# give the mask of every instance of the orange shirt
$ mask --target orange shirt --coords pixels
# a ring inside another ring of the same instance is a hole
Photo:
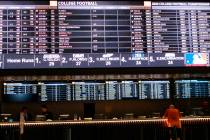
[[[180,113],[178,109],[167,109],[164,115],[165,118],[167,118],[167,126],[170,127],[174,127],[175,126],[177,128],[181,128],[181,124],[180,117],[181,117]]]

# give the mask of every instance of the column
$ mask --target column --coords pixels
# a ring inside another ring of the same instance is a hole
[[[6,32],[3,32],[3,28],[5,25],[6,23],[7,25],[7,21],[3,20],[3,9],[0,9],[0,54],[4,53],[3,52],[4,43],[5,43],[3,40],[4,37],[8,35],[7,34]]]
[[[131,44],[132,42],[131,48],[132,46],[132,52],[142,52],[146,51],[145,32],[144,34],[145,30],[145,27],[144,22],[145,18],[144,14],[144,10],[137,9],[135,8],[136,9],[132,9],[130,10],[131,22]]]
[[[121,32],[119,32],[117,24],[118,25],[120,24],[118,20],[117,13],[118,15],[118,11],[114,9],[110,10],[112,9],[106,9],[105,12],[105,24],[106,28],[105,33],[105,40],[106,38],[105,42],[106,52],[109,53],[115,53],[119,51],[118,37],[117,39],[116,37],[121,34]],[[117,41],[112,41],[112,39],[115,40]]]
[[[119,51],[120,53],[127,52],[132,52],[131,41],[131,33],[133,29],[131,25],[131,19],[134,17],[132,17],[130,9],[119,9],[118,12],[118,29],[117,27],[119,34]]]
[[[8,37],[8,53],[13,53],[20,54],[21,52],[20,46],[21,38],[21,10],[17,9],[9,9],[7,13],[8,23],[7,21]]]
[[[198,52],[199,51],[198,48],[198,40],[197,25],[197,14],[196,10],[189,10],[190,13],[191,23],[192,39],[192,51],[194,52]]]
[[[59,52],[68,53],[90,53],[92,49],[91,48],[91,21],[90,10],[88,9],[60,9],[58,10],[59,20],[59,45]]]
[[[35,10],[33,9],[23,9],[25,10],[21,10],[21,31],[22,29],[21,36],[21,53],[24,54],[34,54],[35,50],[34,51],[35,45]]]
[[[178,33],[178,37],[180,41],[179,43],[180,45],[180,49],[181,47],[180,51],[181,53],[185,53],[189,51],[190,46],[189,37],[189,28],[188,21],[189,23],[188,18],[188,14],[187,10],[179,10],[178,13],[179,20],[177,21],[179,22],[177,26],[179,27],[180,32]]]
[[[147,47],[147,51],[148,53],[152,53],[153,51],[153,46],[154,48],[153,43],[153,36],[152,32],[153,34],[152,17],[151,19],[152,15],[152,10],[148,9],[145,10],[145,14],[146,18],[145,16],[146,20],[145,18],[146,22],[145,20],[146,24],[146,35]]]
[[[51,39],[51,33],[50,28],[51,30],[50,19],[51,21],[50,16],[50,10],[46,9],[37,9],[35,12],[36,18],[36,22],[35,27],[36,27],[35,31],[36,43],[36,53],[41,54],[51,53],[51,43],[50,45]]]
[[[198,20],[197,18],[198,26],[198,32],[197,30],[198,36],[198,40],[199,48],[200,52],[209,52],[210,50],[210,10],[206,11],[207,10],[198,10],[197,12]]]
[[[105,38],[104,39],[105,30],[105,18],[104,13],[106,12],[102,9],[103,10],[95,9],[91,9],[91,32],[92,30],[91,39],[92,44],[91,47],[91,52],[94,53],[105,53],[105,42],[104,44]]]

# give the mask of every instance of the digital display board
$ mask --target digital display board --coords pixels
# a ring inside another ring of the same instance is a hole
[[[18,102],[22,102],[37,101],[37,84],[32,83],[28,83],[24,82],[25,83],[18,82],[20,83],[4,83],[4,91],[3,100],[5,101]]]
[[[210,2],[155,2],[147,1],[143,2],[139,1],[0,1],[0,69],[27,69],[62,68],[97,68],[144,67],[209,67],[210,49],[210,21],[209,17],[210,13]]]
[[[66,83],[58,82],[39,82],[37,86],[38,88],[38,94],[40,98],[39,100],[42,101],[71,101],[72,99],[72,90],[70,85]]]
[[[169,86],[170,82],[168,81],[139,81],[139,99],[168,99],[170,98],[169,94],[170,96],[170,90]]]
[[[105,86],[104,88],[105,84],[104,83],[96,82],[72,82],[73,88],[74,86],[74,91],[73,95],[74,100],[105,100]]]
[[[60,101],[90,101],[117,100],[132,99],[136,100],[153,99],[170,99],[170,81],[166,80],[143,80],[139,81],[127,80],[122,81],[83,81],[61,82],[60,81],[54,82],[47,81],[41,82],[7,82],[3,84],[4,88],[3,101],[25,102],[32,101],[39,101],[43,102],[47,101],[51,101],[55,102]],[[208,80],[197,79],[191,80],[184,80],[175,80],[175,86],[176,92],[174,95],[175,98],[210,98],[210,81]]]
[[[131,98],[132,99],[136,99],[134,98],[138,99],[138,91],[137,89],[138,83],[133,81],[122,81],[121,84],[121,98],[123,99],[127,99]]]
[[[84,100],[82,101],[91,100],[113,100],[134,99],[169,99],[169,81],[138,81],[140,82],[127,80],[128,81],[77,81],[69,83],[55,83],[51,84],[47,83],[39,83],[40,89],[41,89],[39,93],[41,101],[68,101],[72,100],[77,101]]]
[[[107,81],[105,82],[106,86],[105,84],[106,88],[106,99],[109,100],[116,100],[121,98],[120,93],[120,85],[118,81]]]
[[[206,80],[177,80],[176,82],[175,80],[176,88],[176,98],[203,98],[210,97],[210,81]]]
[[[169,81],[139,81],[125,80],[123,81],[65,81],[51,81],[29,82],[4,82],[4,88],[3,101],[25,102],[30,101],[50,102],[71,101],[85,101],[122,100],[127,99],[131,100],[152,99],[169,99]]]

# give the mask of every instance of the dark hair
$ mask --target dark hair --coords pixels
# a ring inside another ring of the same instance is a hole
[[[45,105],[41,105],[41,107],[47,109],[47,106]]]
[[[24,105],[21,109],[21,111],[22,111],[29,109],[25,106]]]

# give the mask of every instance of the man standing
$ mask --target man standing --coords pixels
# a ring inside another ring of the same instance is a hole
[[[180,116],[181,118],[180,112],[174,105],[170,105],[168,109],[165,111],[164,118],[168,119],[167,120],[167,126],[169,129],[170,140],[172,140],[173,136],[173,130],[176,129],[176,133],[177,139],[175,140],[180,140],[181,134],[181,125]]]
[[[53,120],[53,115],[49,110],[48,112],[48,107],[46,105],[42,105],[41,107],[42,115],[44,115],[46,118],[46,120]]]
[[[28,108],[24,106],[23,106],[18,116],[18,119],[19,121],[22,116],[24,120],[25,121],[32,121],[32,116],[30,112],[28,112]]]

